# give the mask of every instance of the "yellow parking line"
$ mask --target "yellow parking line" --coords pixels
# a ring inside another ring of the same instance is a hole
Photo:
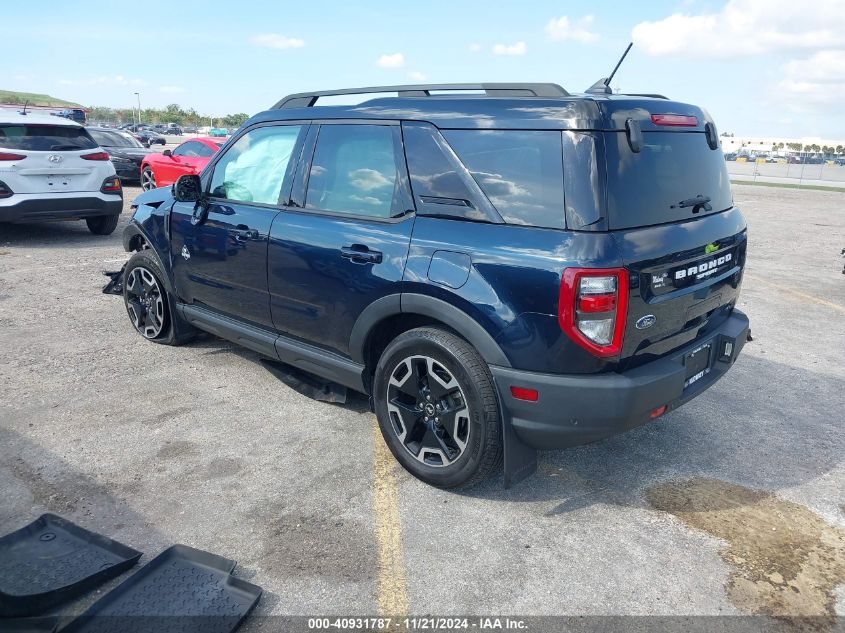
[[[373,499],[378,555],[378,576],[377,580],[378,610],[380,616],[402,617],[408,614],[407,586],[401,540],[401,530],[398,501],[398,488],[395,470],[395,460],[383,439],[375,416],[373,416],[372,428],[374,451],[374,482]]]
[[[774,288],[780,291],[836,310],[841,312],[845,312],[845,306],[819,298],[761,278],[747,273],[746,272],[745,277],[752,280]]]

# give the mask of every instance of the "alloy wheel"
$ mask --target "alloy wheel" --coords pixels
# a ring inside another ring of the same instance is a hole
[[[164,325],[165,313],[163,294],[155,277],[148,269],[139,266],[131,270],[126,282],[126,307],[134,326],[139,333],[146,338],[153,339],[160,335]]]
[[[387,409],[392,427],[402,445],[415,459],[429,466],[444,467],[453,463],[464,453],[470,434],[470,413],[463,390],[454,375],[443,365],[432,357],[415,355],[402,360],[391,373],[387,389]]]
[[[143,191],[148,191],[156,188],[156,182],[154,173],[150,169],[145,169],[142,173],[141,183]]]

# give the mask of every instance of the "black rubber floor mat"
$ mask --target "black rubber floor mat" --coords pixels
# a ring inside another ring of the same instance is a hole
[[[61,629],[61,633],[229,633],[237,628],[258,602],[262,592],[262,588],[229,575],[235,566],[235,562],[213,554],[182,545],[174,545],[162,553],[121,584],[95,603],[83,614]]]
[[[43,615],[53,606],[76,597],[132,567],[140,559],[141,553],[120,543],[82,528],[56,515],[45,514],[27,526],[0,538],[0,617]]]

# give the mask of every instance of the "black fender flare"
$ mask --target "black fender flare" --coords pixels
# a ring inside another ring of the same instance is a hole
[[[149,246],[148,251],[153,254],[164,273],[164,283],[167,291],[173,296],[175,296],[175,288],[172,281],[170,268],[155,247],[154,242],[141,226],[134,222],[130,222],[124,229],[122,235],[123,248],[127,252],[135,252],[132,243],[135,238],[139,236],[143,238]]]
[[[359,316],[354,325],[351,333],[349,351],[354,362],[365,363],[365,347],[369,336],[381,320],[400,314],[414,314],[429,317],[445,324],[467,340],[479,353],[488,364],[506,367],[511,367],[511,363],[491,334],[486,331],[479,323],[457,307],[443,300],[427,295],[411,293],[404,293],[383,297],[369,305]]]
[[[123,247],[126,252],[133,252],[134,250],[132,243],[136,237],[141,236],[147,243],[151,243],[149,236],[136,224],[131,222],[123,229],[122,238]]]

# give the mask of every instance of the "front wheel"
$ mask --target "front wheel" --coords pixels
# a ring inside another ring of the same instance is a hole
[[[141,186],[144,191],[148,191],[156,188],[156,182],[155,175],[149,166],[145,166],[142,171],[141,178]]]
[[[382,435],[396,459],[413,475],[431,485],[446,488],[472,485],[485,479],[501,464],[502,454],[501,418],[492,377],[486,363],[472,346],[455,334],[438,328],[426,327],[408,331],[396,338],[383,353],[376,368],[373,389],[376,412]]]
[[[178,335],[174,325],[169,303],[170,299],[164,283],[164,274],[151,248],[134,253],[125,266],[123,292],[125,305],[130,321],[138,333],[146,339],[156,343],[168,345],[178,345],[191,339],[191,333]]]

